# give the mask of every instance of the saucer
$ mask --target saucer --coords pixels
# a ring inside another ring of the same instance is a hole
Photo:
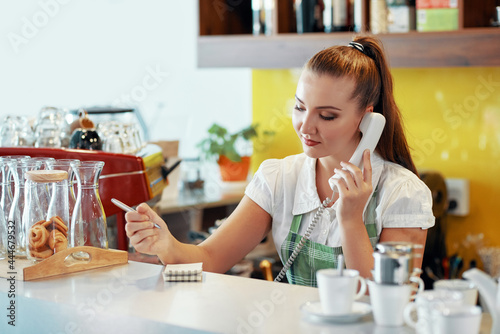
[[[362,317],[371,313],[371,308],[370,304],[359,302],[354,302],[352,312],[345,314],[338,314],[333,315],[324,313],[324,312],[319,301],[314,302],[307,302],[302,304],[300,308],[303,314],[316,317],[319,319],[333,322],[342,323],[349,323],[354,322],[358,320]]]

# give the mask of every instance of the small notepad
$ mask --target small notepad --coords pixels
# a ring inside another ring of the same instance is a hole
[[[202,281],[202,262],[197,263],[179,264],[170,264],[166,266],[163,272],[163,276],[165,281],[185,282],[195,282]]]

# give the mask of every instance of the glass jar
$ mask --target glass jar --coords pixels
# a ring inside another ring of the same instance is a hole
[[[8,166],[6,161],[0,159],[0,220],[0,260],[5,259],[7,255],[7,220],[6,215],[4,209],[4,203],[9,195],[8,190],[8,184],[6,181],[8,170]]]
[[[25,258],[26,256],[26,240],[25,227],[22,220],[25,210],[25,205],[24,201],[25,197],[24,193],[25,189],[25,173],[29,171],[40,169],[41,162],[34,160],[20,158],[22,159],[13,159],[8,162],[9,168],[9,173],[11,174],[14,181],[14,191],[8,217],[8,222],[9,234],[12,230],[16,238],[15,239],[14,257]]]
[[[40,183],[39,186],[39,199],[41,203],[42,207],[42,209],[46,212],[49,204],[48,201],[50,199],[49,190],[46,183]],[[40,161],[41,164],[39,168],[40,170],[44,170],[49,169],[48,164],[56,160],[54,159],[56,158],[48,157],[33,157],[29,160],[34,161]]]
[[[25,227],[26,248],[27,258],[33,261],[41,261],[49,257],[58,252],[66,249],[68,245],[68,198],[67,183],[68,175],[67,171],[59,170],[35,170],[25,172],[26,183],[25,184],[25,212],[23,216],[23,223]],[[45,192],[40,194],[40,184],[45,184],[49,189],[49,193],[51,198],[48,202],[55,203],[52,208],[52,211],[47,212],[42,208],[40,198],[47,195]]]
[[[67,171],[68,177],[66,182],[61,182],[60,186],[65,188],[65,192],[67,192],[67,202],[68,200],[67,209],[63,214],[68,215],[66,222],[71,222],[72,215],[74,210],[76,199],[74,188],[75,174],[71,164],[79,165],[80,161],[76,159],[58,159],[53,161],[48,162],[47,169],[52,170],[62,170]],[[49,213],[55,210],[54,206],[57,205],[57,200],[53,195],[47,209]]]
[[[8,219],[14,192],[14,181],[10,169],[8,162],[13,160],[30,159],[30,156],[0,156],[1,182],[0,207],[4,213],[6,221]]]
[[[99,194],[99,178],[105,163],[101,161],[81,161],[80,164],[70,163],[73,169],[77,180],[77,196],[70,226],[70,247],[85,246],[89,246],[106,249],[108,248],[106,218],[102,203]]]

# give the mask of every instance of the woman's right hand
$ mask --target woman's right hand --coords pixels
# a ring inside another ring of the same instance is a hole
[[[173,246],[176,241],[168,229],[166,224],[160,216],[145,203],[143,203],[136,207],[136,212],[127,212],[125,216],[126,221],[125,230],[131,244],[138,252],[151,255],[157,255],[163,263],[161,254],[167,252],[170,247]],[[154,227],[155,223],[161,227],[159,228]]]

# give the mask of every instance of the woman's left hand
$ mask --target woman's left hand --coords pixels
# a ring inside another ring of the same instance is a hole
[[[337,210],[337,217],[340,223],[354,219],[358,220],[362,217],[364,208],[372,192],[372,168],[370,158],[370,152],[368,149],[363,152],[363,172],[354,164],[347,162],[341,162],[342,169],[335,169],[335,173],[341,178],[334,179],[334,183],[338,189],[339,195]]]

